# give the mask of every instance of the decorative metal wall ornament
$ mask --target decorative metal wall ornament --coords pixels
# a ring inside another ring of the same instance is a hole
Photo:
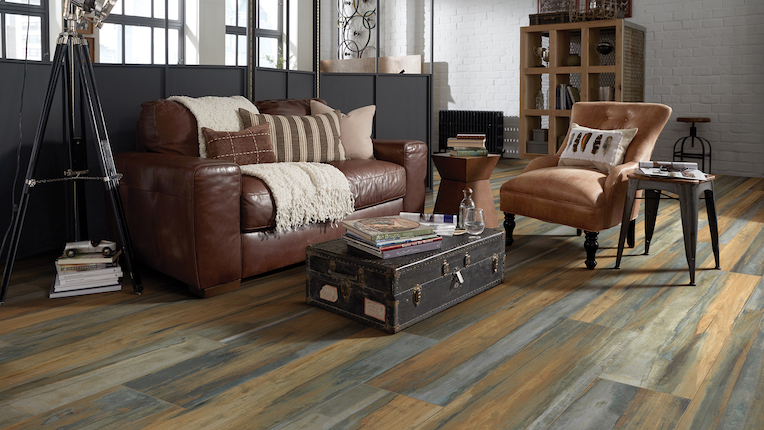
[[[377,7],[376,0],[338,0],[338,59],[363,58],[374,57],[376,49],[373,42],[373,32],[377,24]]]

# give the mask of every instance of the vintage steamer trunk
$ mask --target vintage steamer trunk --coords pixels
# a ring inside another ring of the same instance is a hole
[[[501,283],[504,277],[504,230],[487,229],[477,238],[471,238],[467,235],[444,237],[442,249],[390,259],[380,259],[348,246],[340,239],[309,246],[306,251],[307,291],[307,302],[390,333],[395,333]]]

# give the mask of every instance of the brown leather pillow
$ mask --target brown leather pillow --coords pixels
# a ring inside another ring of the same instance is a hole
[[[218,132],[205,127],[202,128],[202,133],[205,139],[209,158],[233,162],[239,165],[267,163],[277,162],[270,136],[270,129],[268,123],[249,127],[237,132],[226,131]]]

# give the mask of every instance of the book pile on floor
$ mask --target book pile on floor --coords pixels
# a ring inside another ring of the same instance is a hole
[[[457,137],[447,138],[447,152],[452,156],[488,156],[488,151],[485,146],[486,137],[485,134],[473,134],[465,133],[463,134],[457,134]]]
[[[348,246],[384,259],[403,256],[412,254],[440,249],[442,244],[442,238],[433,232],[432,227],[426,226],[416,221],[399,216],[388,216],[382,217],[341,221],[347,232],[342,236]]]
[[[70,257],[63,255],[56,260],[56,276],[50,291],[50,298],[65,297],[122,290],[120,278],[124,275],[119,263],[120,250],[110,256],[106,256],[101,253],[83,253]]]

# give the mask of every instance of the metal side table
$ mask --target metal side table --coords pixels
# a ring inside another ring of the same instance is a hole
[[[645,255],[647,255],[653,234],[657,216],[661,190],[679,195],[680,208],[686,257],[689,265],[690,285],[695,285],[695,261],[697,241],[699,199],[702,191],[704,194],[713,250],[716,264],[716,269],[720,269],[720,263],[718,227],[714,195],[713,180],[715,176],[709,175],[707,180],[703,181],[696,180],[657,178],[634,174],[630,174],[629,179],[625,205],[618,246],[615,268],[619,269],[629,222],[629,218],[636,196],[637,190],[645,190]]]

